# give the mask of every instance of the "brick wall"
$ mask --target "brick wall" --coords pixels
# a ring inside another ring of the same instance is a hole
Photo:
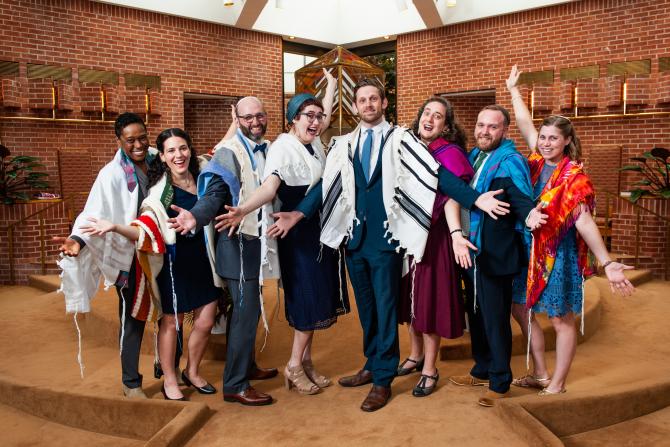
[[[494,89],[499,103],[512,110],[510,97],[504,85],[511,67],[515,62],[524,71],[554,70],[554,83],[550,89],[543,88],[541,94],[553,96],[553,107],[545,113],[571,113],[560,108],[561,96],[560,69],[598,64],[600,68],[600,80],[594,84],[599,88],[598,94],[592,95],[594,108],[583,111],[592,115],[622,112],[622,104],[607,105],[613,93],[618,93],[615,78],[607,78],[607,63],[651,59],[651,75],[631,82],[631,99],[642,104],[629,106],[629,111],[670,112],[670,107],[662,102],[664,75],[658,73],[658,58],[670,56],[670,1],[594,0],[575,2],[424,31],[400,35],[397,40],[398,122],[410,122],[423,100],[433,94],[463,92]],[[670,115],[599,118],[573,120],[587,159],[592,148],[599,151],[600,145],[621,146],[621,157],[598,157],[597,166],[590,166],[596,177],[604,179],[600,183],[610,185],[620,183],[625,191],[638,177],[618,173],[618,168],[632,157],[655,146],[670,147]],[[471,134],[471,112],[466,111],[460,119]],[[526,147],[513,124],[510,134],[521,148]],[[634,241],[629,232],[618,248],[633,247]]]
[[[184,99],[184,127],[191,137],[193,142],[194,147],[199,154],[205,153],[214,147],[226,133],[232,121],[231,114],[231,105],[236,104],[237,98],[221,98],[219,99]]]
[[[126,91],[124,73],[160,76],[161,87],[157,101],[160,115],[149,116],[149,133],[152,141],[164,127],[185,127],[184,106],[184,92],[238,97],[251,94],[262,98],[270,117],[268,135],[272,139],[280,132],[282,107],[282,46],[281,37],[213,24],[83,0],[2,0],[0,11],[0,60],[20,62],[19,75],[5,82],[18,85],[13,90],[20,98],[11,103],[19,107],[0,107],[0,116],[51,117],[51,110],[31,109],[31,97],[33,105],[50,104],[51,94],[43,80],[27,80],[27,64],[46,64],[72,68],[72,79],[65,82],[72,87],[72,110],[59,110],[56,115],[61,118],[88,119],[99,116],[83,109],[90,108],[90,92],[84,91],[85,100],[77,101],[79,96],[78,68],[117,72],[121,75],[118,88],[109,88],[115,108],[125,111],[133,102],[130,88]],[[85,151],[89,153],[91,173],[67,182],[68,188],[87,192],[98,170],[113,156],[116,147],[112,122],[115,115],[107,115],[107,122],[88,123],[9,120],[0,120],[0,141],[15,154],[39,156],[46,166],[54,192],[60,192],[58,151]],[[199,144],[207,146],[213,137],[196,130]],[[0,228],[4,229],[9,221],[0,219]]]

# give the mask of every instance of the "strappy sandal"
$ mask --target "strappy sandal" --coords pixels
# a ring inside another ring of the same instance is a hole
[[[408,375],[414,371],[418,371],[417,372],[421,371],[424,365],[424,359],[418,360],[414,360],[409,357],[399,364],[396,372],[397,376],[401,376]],[[414,363],[414,367],[405,368],[404,365],[409,362]]]
[[[307,394],[311,395],[319,392],[320,388],[311,381],[305,374],[305,372],[301,366],[291,368],[288,364],[284,369],[285,387],[289,390],[294,387],[300,394]]]
[[[538,396],[543,396],[556,395],[566,393],[567,390],[564,388],[557,392],[549,391],[548,388],[543,388],[542,390],[538,392]]]
[[[312,360],[304,360],[302,363],[303,368],[305,373],[310,380],[320,388],[324,388],[330,386],[332,382],[329,378],[317,372],[314,367]]]
[[[413,396],[418,397],[424,397],[430,395],[434,390],[439,379],[439,373],[436,369],[435,375],[431,376],[430,375],[422,374],[420,380],[414,388],[412,392]],[[432,385],[428,386],[426,384],[428,379],[434,380],[433,381]]]
[[[511,384],[518,387],[527,388],[532,388],[543,389],[551,382],[551,377],[544,378],[540,378],[530,374],[526,374],[525,376],[518,378],[514,379]]]

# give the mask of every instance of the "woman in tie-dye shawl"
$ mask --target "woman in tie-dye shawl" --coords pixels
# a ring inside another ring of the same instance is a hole
[[[565,393],[565,383],[576,348],[577,334],[574,315],[582,312],[582,332],[583,328],[583,282],[593,271],[589,262],[589,249],[604,269],[612,290],[627,296],[634,290],[622,271],[633,268],[611,260],[593,217],[595,210],[595,190],[581,163],[581,145],[571,121],[564,116],[550,116],[544,119],[538,131],[534,127],[530,114],[516,85],[521,72],[514,65],[507,83],[512,99],[517,126],[532,151],[529,160],[534,197],[542,204],[543,212],[548,215],[547,224],[534,231],[530,253],[528,270],[515,279],[513,314],[527,337],[534,368],[524,376],[512,382],[516,386],[540,388],[540,395]],[[532,315],[535,311],[546,313],[556,332],[556,365],[553,377],[549,376],[544,357],[544,339],[542,329]]]

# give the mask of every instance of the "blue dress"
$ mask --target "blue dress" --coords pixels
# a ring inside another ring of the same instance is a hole
[[[344,257],[340,251],[332,249],[320,243],[320,217],[318,213],[309,219],[303,219],[291,229],[285,237],[278,239],[278,254],[281,272],[281,277],[284,293],[286,318],[290,326],[301,331],[308,331],[328,328],[337,321],[337,316],[350,311],[344,263]],[[277,193],[281,203],[281,211],[293,211],[305,196],[309,185],[289,186],[282,180]],[[306,148],[313,156],[313,149],[307,144]]]
[[[533,307],[533,313],[546,313],[549,318],[561,317],[571,312],[575,314],[581,313],[582,305],[582,289],[583,285],[581,272],[579,271],[576,228],[573,226],[567,233],[559,245],[557,251],[554,266],[546,286],[539,298],[538,302]],[[525,270],[515,278],[513,285],[513,302],[519,304],[526,304],[526,294],[527,270]],[[545,164],[533,191],[536,201],[556,167]]]
[[[163,313],[174,314],[173,308],[172,279],[174,279],[174,288],[177,298],[177,314],[191,311],[214,301],[221,295],[222,291],[214,285],[211,268],[206,249],[204,233],[201,229],[194,235],[183,236],[178,233],[176,237],[175,253],[172,265],[172,277],[170,273],[170,262],[168,254],[165,254],[163,267],[157,277],[158,286],[161,296],[161,301]],[[197,196],[173,185],[174,193],[173,204],[185,209],[191,209],[197,201]],[[177,213],[169,208],[167,212],[169,217],[176,217]]]

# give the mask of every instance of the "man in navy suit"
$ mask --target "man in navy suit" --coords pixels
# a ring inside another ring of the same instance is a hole
[[[391,395],[391,383],[394,379],[399,361],[399,347],[396,309],[399,292],[403,254],[396,251],[397,243],[389,243],[384,223],[388,218],[384,207],[382,188],[382,150],[391,150],[385,145],[394,128],[383,118],[387,103],[383,89],[374,80],[364,79],[356,85],[354,91],[355,103],[354,108],[360,117],[360,125],[354,133],[345,136],[354,148],[355,204],[356,223],[346,246],[346,262],[349,275],[354,291],[360,320],[363,330],[364,353],[367,360],[363,368],[354,375],[340,378],[339,384],[347,388],[373,383],[372,389],[360,407],[365,411],[375,411],[385,406]],[[480,194],[445,169],[440,168],[438,174],[440,190],[452,197],[466,208],[476,206],[490,213],[507,214],[506,205],[493,197],[498,191]],[[319,184],[306,197],[293,213],[279,213],[277,225],[290,228],[301,216],[312,216],[321,205],[322,188]]]

